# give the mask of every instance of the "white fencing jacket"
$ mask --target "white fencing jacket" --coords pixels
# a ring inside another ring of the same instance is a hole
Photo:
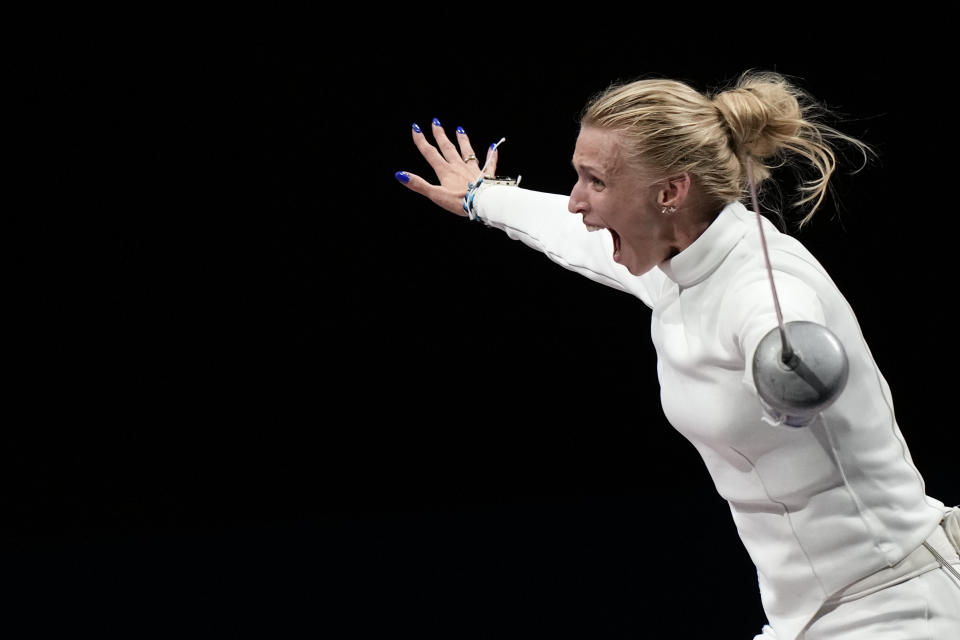
[[[705,232],[687,249],[640,277],[613,261],[610,233],[587,231],[580,216],[567,212],[567,196],[540,193],[516,187],[492,185],[481,189],[473,204],[481,221],[546,254],[550,259],[593,280],[635,295],[652,309],[652,337],[657,353],[662,405],[666,418],[699,450],[721,496],[728,501],[739,535],[757,568],[762,602],[771,625],[780,639],[795,639],[829,596],[857,580],[900,561],[925,541],[947,511],[941,502],[926,495],[923,480],[913,462],[895,418],[891,394],[863,338],[854,312],[820,264],[800,243],[764,219],[765,233],[785,323],[799,319],[821,323],[837,335],[847,352],[850,370],[848,382],[838,399],[804,428],[780,425],[763,411],[751,376],[752,355],[761,338],[777,324],[756,218],[741,203],[729,203]]]

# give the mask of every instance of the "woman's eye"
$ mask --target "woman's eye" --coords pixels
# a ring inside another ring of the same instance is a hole
[[[592,184],[596,187],[601,188],[605,186],[602,180],[601,180],[597,178],[591,178],[591,184]]]

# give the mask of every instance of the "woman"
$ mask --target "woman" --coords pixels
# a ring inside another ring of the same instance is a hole
[[[890,392],[863,338],[853,312],[824,269],[802,245],[764,220],[764,237],[757,230],[757,217],[740,204],[752,183],[768,180],[772,168],[791,160],[813,168],[815,178],[804,183],[800,204],[809,205],[805,223],[823,200],[835,162],[833,144],[843,142],[866,146],[815,121],[815,104],[780,75],[748,72],[730,89],[710,97],[674,80],[643,80],[609,89],[586,106],[573,158],[578,179],[568,198],[480,180],[481,170],[467,135],[457,130],[458,150],[435,120],[436,149],[414,125],[413,141],[438,175],[440,186],[403,171],[396,175],[402,183],[446,209],[500,229],[588,278],[636,295],[651,308],[663,408],[668,419],[700,452],[721,495],[727,500],[741,538],[758,571],[762,602],[769,621],[758,638],[857,638],[960,637],[960,584],[951,565],[958,565],[958,513],[927,494],[895,419]],[[834,402],[819,412],[795,421],[759,400],[752,369],[753,355],[762,338],[779,325],[764,258],[762,236],[766,241],[784,322],[807,321],[829,328],[844,347],[849,367],[848,382]],[[490,148],[482,175],[494,176],[498,149]]]

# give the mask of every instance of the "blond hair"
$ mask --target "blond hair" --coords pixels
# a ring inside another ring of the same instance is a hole
[[[747,71],[730,88],[706,95],[679,81],[660,79],[646,79],[613,86],[591,100],[582,114],[581,124],[614,131],[621,135],[625,160],[630,166],[651,168],[664,172],[687,172],[696,177],[707,196],[723,204],[744,199],[750,191],[745,164],[749,156],[757,187],[770,178],[773,169],[788,165],[807,176],[800,184],[800,197],[793,204],[798,207],[812,203],[800,226],[807,223],[822,203],[837,162],[834,147],[840,142],[850,143],[866,156],[872,152],[867,145],[819,122],[828,111],[778,73]]]

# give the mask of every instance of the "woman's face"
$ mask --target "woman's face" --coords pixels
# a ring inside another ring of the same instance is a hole
[[[642,275],[671,256],[672,224],[668,215],[661,213],[664,204],[659,202],[665,195],[656,187],[657,179],[652,173],[628,167],[623,159],[619,134],[595,127],[584,126],[579,135],[572,161],[578,177],[570,196],[568,208],[571,213],[582,214],[584,224],[591,230],[607,229],[613,238],[615,262],[622,264],[634,275]]]

